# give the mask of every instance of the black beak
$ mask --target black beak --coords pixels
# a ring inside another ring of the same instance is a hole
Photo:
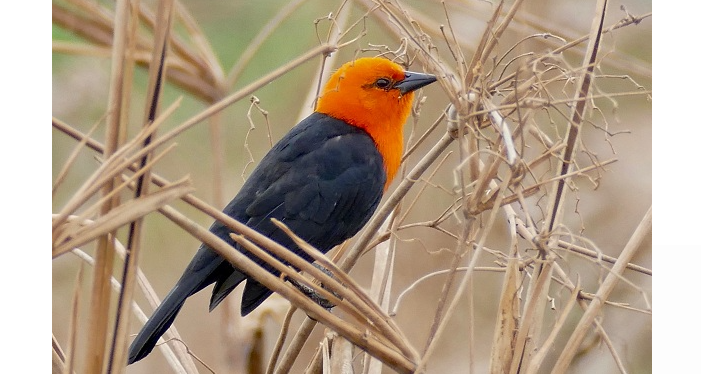
[[[416,90],[427,85],[436,81],[437,79],[434,75],[405,71],[405,78],[399,82],[395,83],[394,88],[399,89],[401,94],[404,95],[408,93]]]

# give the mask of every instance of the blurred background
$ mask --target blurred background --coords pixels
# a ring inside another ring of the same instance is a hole
[[[617,160],[577,180],[576,188],[568,192],[564,223],[572,236],[582,236],[606,255],[617,257],[651,204],[651,95],[635,93],[652,90],[651,63],[652,17],[605,34],[597,72],[595,109],[590,111],[583,128],[580,160]],[[177,145],[154,167],[154,172],[172,181],[189,175],[197,197],[221,208],[237,193],[245,178],[274,142],[311,111],[321,59],[316,57],[255,92],[256,105],[246,98],[226,108],[216,119],[198,124],[172,141]],[[235,73],[230,87],[222,87],[220,96],[235,91],[325,41],[342,1],[202,1],[182,3],[200,28],[225,73]],[[209,289],[188,299],[175,324],[190,349],[216,373],[246,373],[241,360],[251,352],[246,338],[259,326],[264,336],[263,362],[267,362],[288,303],[274,295],[260,311],[244,319],[238,318],[238,293],[231,295],[225,304],[208,313]],[[53,116],[86,133],[98,122],[92,137],[101,141],[105,135],[104,119],[110,80],[110,50],[69,51],[65,45],[91,44],[64,25],[53,24]],[[427,368],[428,373],[466,373],[469,361],[475,373],[487,372],[503,273],[478,270],[474,278],[475,324],[470,327],[458,307]],[[600,320],[629,373],[651,373],[651,276],[629,271],[610,299],[649,312],[606,306]],[[544,1],[527,1],[496,48],[500,57],[526,36],[547,33],[556,37],[528,39],[518,45],[518,52],[546,53],[564,40],[571,41],[589,34],[596,1]],[[161,299],[169,291],[197,249],[200,242],[155,212],[146,216],[139,265]],[[395,307],[397,296],[424,275],[449,268],[456,245],[452,236],[419,225],[399,231],[390,307]],[[415,1],[401,2],[425,28],[449,24],[469,61],[496,6],[486,1]],[[333,69],[356,56],[376,55],[385,48],[402,49],[402,41],[387,32],[376,11],[369,13],[363,2],[349,2],[345,26],[350,32],[341,40],[348,43],[327,61]],[[421,351],[427,338],[444,278],[437,274],[417,284],[403,296],[395,318],[411,343]],[[404,222],[423,222],[437,218],[454,202],[455,168],[460,162],[456,143],[449,148],[444,165],[428,170],[435,173],[420,194],[415,187],[406,201],[416,200]],[[69,253],[53,259],[53,334],[62,345],[68,342],[74,292],[89,293],[89,281],[75,284],[82,261]],[[182,103],[161,129],[165,132],[205,109],[222,96],[202,97],[169,82],[163,89],[162,108],[182,97]],[[53,212],[59,211],[99,164],[93,151],[82,148],[53,197]],[[591,333],[568,371],[572,373],[614,373],[619,372],[605,345]],[[588,292],[595,292],[606,272],[594,261],[561,252],[563,269]],[[415,124],[410,120],[405,131],[420,135],[435,121],[449,102],[440,85],[434,84],[422,90],[426,101]],[[146,69],[136,68],[131,98],[130,132],[140,128],[146,101]],[[650,0],[612,0],[605,24],[612,25],[631,14],[639,17],[652,11]],[[53,129],[52,176],[55,181],[78,142]],[[161,354],[157,351],[128,369],[127,373],[171,372]],[[509,238],[505,234],[505,220],[501,214],[486,244],[488,248],[508,252]],[[374,257],[372,250],[355,267],[350,275],[364,287],[369,287]],[[547,310],[545,326],[556,319],[569,292],[554,282],[549,291],[556,308]],[[325,329],[319,324],[293,371],[302,373]],[[205,228],[211,224],[211,218],[179,201],[172,205]],[[456,65],[439,30],[433,29],[435,46],[446,65]],[[414,165],[443,132],[443,123],[406,162]],[[563,63],[580,67],[586,43],[563,53]],[[650,236],[632,262],[652,269]],[[560,138],[564,127],[556,113],[538,118]],[[459,232],[460,221],[451,217],[442,226],[447,232]],[[469,353],[462,338],[471,327],[476,343]],[[566,329],[573,330],[583,310],[576,308]],[[486,254],[479,265],[494,267],[495,258]],[[292,321],[292,332],[304,316],[298,311]],[[140,291],[134,298],[151,315]],[[54,6],[76,6],[74,1],[54,1]],[[132,319],[130,332],[135,334],[142,323]],[[566,332],[554,345],[560,348],[566,341]],[[175,22],[175,32],[185,33],[182,23]],[[421,71],[423,66],[416,61],[409,69]],[[82,250],[93,254],[94,246],[88,243]],[[534,212],[545,203],[532,200]],[[78,331],[84,322],[85,313],[78,316]],[[85,339],[78,339],[77,350],[84,349]],[[101,6],[111,10],[112,2],[97,2]],[[85,267],[85,279],[90,279],[91,268]],[[89,296],[79,299],[84,309]]]

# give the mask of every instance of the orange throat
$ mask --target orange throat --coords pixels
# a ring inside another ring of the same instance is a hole
[[[391,128],[398,126],[391,123],[386,122],[380,126],[377,122],[371,125],[364,125],[357,123],[352,124],[367,131],[373,139],[378,150],[382,156],[386,174],[386,182],[384,188],[386,191],[396,175],[399,168],[403,151],[403,129],[404,121],[401,121],[398,128]]]

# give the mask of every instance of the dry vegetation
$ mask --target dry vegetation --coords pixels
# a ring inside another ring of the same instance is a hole
[[[71,85],[54,79],[53,249],[54,271],[53,372],[124,372],[126,346],[146,318],[177,277],[201,240],[291,302],[274,297],[247,319],[238,318],[236,294],[209,316],[205,295],[190,300],[159,348],[127,372],[340,373],[352,366],[356,372],[482,373],[651,372],[651,259],[650,119],[651,105],[650,3],[633,2],[635,10],[602,0],[564,2],[394,1],[283,2],[252,28],[254,35],[229,68],[224,66],[188,4],[166,1],[53,1],[53,25],[79,38],[54,40],[54,54],[67,55],[74,75],[87,79],[96,71],[81,59],[96,59],[109,74],[94,96],[58,90]],[[298,121],[289,112],[301,108],[304,115],[329,71],[355,56],[380,54],[439,77],[439,83],[422,91],[407,129],[402,177],[395,181],[373,219],[354,239],[325,256],[306,249],[336,276],[334,280],[280,247],[218,211],[273,140]],[[271,252],[304,270],[288,275],[317,289],[338,304],[330,313],[307,299],[296,288],[267,273],[206,230],[213,218],[226,222],[242,245],[274,262]],[[302,15],[305,34],[314,34],[309,45],[271,63],[278,67],[252,77],[246,73],[256,61],[272,60],[261,51],[271,37],[293,34],[285,20]],[[282,94],[281,80],[296,76],[297,95]],[[85,117],[63,116],[71,105],[80,107]],[[318,287],[312,278],[320,280],[343,300]],[[188,139],[197,128],[209,138]]]

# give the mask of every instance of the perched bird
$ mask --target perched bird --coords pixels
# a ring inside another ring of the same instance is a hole
[[[403,149],[403,126],[410,113],[414,91],[436,81],[436,76],[405,71],[399,65],[384,58],[358,58],[345,64],[331,76],[318,100],[316,111],[292,128],[263,158],[235,197],[223,210],[228,215],[274,240],[307,260],[312,261],[290,238],[270,221],[273,217],[283,222],[300,237],[324,253],[356,234],[371,217],[398,169]],[[233,266],[203,243],[183,274],[132,343],[129,350],[129,364],[139,361],[151,352],[160,336],[167,330],[188,297],[214,283],[210,305],[210,312],[240,283],[246,279],[241,306],[241,314],[246,316],[271,295],[271,291]],[[209,230],[240,250],[273,274],[279,275],[278,271],[239,247],[229,236],[231,230],[216,220]]]

